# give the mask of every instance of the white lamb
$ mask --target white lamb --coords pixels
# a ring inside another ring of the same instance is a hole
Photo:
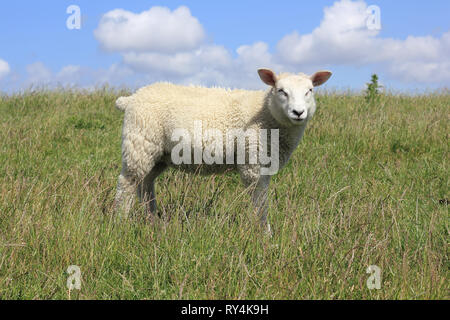
[[[283,167],[300,141],[308,121],[314,114],[316,107],[313,95],[313,87],[321,85],[329,79],[331,71],[319,71],[312,75],[283,73],[277,76],[269,69],[259,69],[258,73],[262,81],[271,87],[268,91],[229,90],[220,88],[190,87],[164,83],[157,83],[140,89],[134,94],[128,97],[121,97],[115,102],[118,109],[125,111],[122,135],[122,170],[119,177],[115,205],[117,210],[126,216],[133,205],[136,190],[140,200],[146,203],[148,212],[155,213],[156,207],[154,180],[169,166],[176,167],[182,170],[206,174],[222,172],[232,169],[238,171],[245,186],[253,185],[252,200],[262,223],[270,233],[270,226],[267,222],[267,192],[271,176],[261,174],[262,163],[225,163],[202,164],[199,171],[199,164],[186,163],[174,164],[171,154],[178,141],[173,141],[173,135],[176,130],[182,129],[188,133],[194,133],[195,122],[201,121],[203,131],[213,129],[225,133],[231,129],[240,128],[257,130],[262,129],[278,129],[279,137],[278,149],[273,147],[271,152],[278,152],[279,168]],[[205,149],[205,142],[187,140],[192,146],[193,153]],[[249,159],[250,143],[249,141],[245,151]]]

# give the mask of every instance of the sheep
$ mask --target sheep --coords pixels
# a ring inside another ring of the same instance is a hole
[[[173,149],[177,147],[173,134],[179,129],[185,134],[192,134],[196,123],[202,122],[202,131],[215,130],[222,133],[238,128],[258,130],[264,129],[269,130],[271,139],[277,133],[279,141],[277,145],[270,144],[271,154],[277,153],[278,166],[280,170],[287,162],[302,138],[306,126],[316,110],[313,88],[326,82],[332,76],[330,71],[319,71],[312,75],[283,73],[278,75],[268,69],[259,69],[258,73],[261,80],[270,87],[267,91],[252,91],[236,89],[212,88],[189,86],[181,86],[169,83],[156,83],[139,89],[131,96],[117,98],[116,107],[125,112],[122,133],[122,170],[119,176],[115,204],[119,216],[127,217],[133,205],[136,192],[140,201],[145,203],[148,214],[156,212],[155,180],[167,167],[174,167],[184,171],[205,174],[219,173],[229,170],[237,170],[245,187],[253,186],[251,198],[262,226],[270,233],[270,225],[267,221],[267,193],[271,174],[262,174],[262,169],[268,167],[259,161],[251,163],[222,162],[218,161],[208,165],[189,162],[174,161]],[[191,156],[190,152],[205,151],[205,137],[198,140],[186,139],[189,148],[183,156]],[[249,157],[250,143],[261,145],[261,141],[250,140],[244,151]],[[231,160],[237,160],[234,154]]]

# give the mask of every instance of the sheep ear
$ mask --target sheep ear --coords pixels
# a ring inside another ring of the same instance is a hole
[[[333,74],[329,71],[319,71],[315,73],[310,77],[314,87],[319,86],[326,82],[331,76]]]
[[[274,72],[268,69],[260,69],[259,68],[258,73],[262,81],[266,84],[274,87],[277,80],[276,76]]]

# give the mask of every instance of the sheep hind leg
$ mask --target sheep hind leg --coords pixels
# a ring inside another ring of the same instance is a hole
[[[160,162],[155,165],[146,176],[142,182],[138,186],[138,197],[141,203],[145,203],[147,215],[150,216],[157,212],[156,197],[155,188],[154,184],[156,179],[168,166],[164,163]]]
[[[129,213],[134,204],[134,200],[136,189],[136,180],[134,177],[124,170],[123,169],[119,176],[118,181],[117,191],[114,203],[115,210],[119,218],[124,218],[124,219],[128,218]]]

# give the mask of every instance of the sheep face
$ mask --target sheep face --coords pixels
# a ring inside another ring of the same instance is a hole
[[[272,115],[281,125],[288,126],[297,126],[304,125],[308,119],[312,117],[316,108],[313,92],[313,88],[326,82],[331,75],[330,71],[320,71],[311,76],[300,74],[282,74],[277,76],[270,70],[261,68],[258,72],[263,82],[273,87],[270,92],[271,98],[271,102],[268,106]]]

